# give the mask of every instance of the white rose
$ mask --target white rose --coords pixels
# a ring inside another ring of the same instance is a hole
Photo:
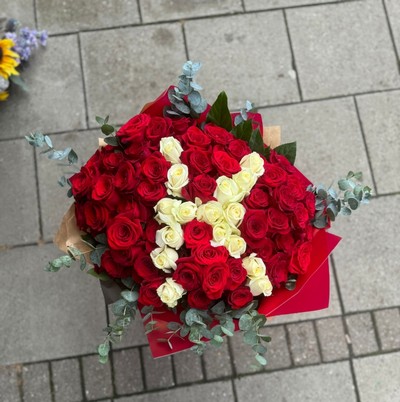
[[[178,223],[175,227],[166,226],[161,229],[157,230],[156,235],[156,243],[160,248],[166,245],[177,250],[183,245],[184,241],[183,236],[183,232],[181,227]]]
[[[180,197],[182,188],[187,185],[189,181],[188,178],[188,167],[183,164],[179,163],[172,165],[168,171],[167,178],[168,176],[168,181],[166,184],[168,194],[175,196]]]
[[[160,151],[163,155],[167,161],[169,161],[174,164],[179,163],[181,162],[180,157],[180,156],[183,151],[182,147],[178,140],[177,140],[173,137],[165,137],[160,139]]]
[[[236,202],[232,202],[224,205],[224,213],[225,219],[229,225],[233,226],[231,227],[236,227],[240,226],[246,212],[246,211],[245,207],[241,204]]]
[[[184,288],[179,284],[175,282],[172,278],[166,278],[165,282],[157,288],[157,293],[163,303],[165,303],[168,307],[172,308],[176,306],[178,301],[186,292]]]
[[[159,200],[154,208],[155,212],[158,212],[166,215],[170,215],[172,214],[172,210],[178,208],[182,201],[170,198],[161,198],[163,199]]]
[[[197,214],[196,215],[198,220],[205,222],[211,225],[214,225],[222,221],[224,218],[222,205],[216,201],[210,201],[205,204],[200,205],[197,210]]]
[[[265,276],[266,271],[266,267],[262,259],[258,257],[257,257],[255,253],[253,253],[249,256],[244,258],[242,262],[243,267],[245,268],[247,272],[247,276],[251,279],[259,278],[260,277]]]
[[[171,269],[176,269],[177,267],[176,262],[179,257],[177,252],[173,249],[166,247],[161,247],[153,250],[150,254],[152,260],[154,265],[159,269],[161,269],[165,272],[170,272]]]
[[[220,176],[216,181],[217,183],[217,187],[214,193],[214,197],[222,204],[229,202],[238,202],[242,201],[245,195],[243,191],[239,187],[232,179],[225,176]]]
[[[190,201],[189,201],[181,203],[178,207],[173,209],[173,213],[177,222],[181,224],[187,223],[193,220],[196,216],[197,208],[196,204]]]
[[[238,187],[248,195],[255,184],[257,180],[257,175],[250,170],[241,170],[241,171],[237,173],[232,176],[232,180],[238,185]]]
[[[273,288],[268,276],[262,276],[258,278],[251,279],[248,285],[253,296],[257,296],[261,294],[265,296],[271,296]]]
[[[241,237],[236,235],[232,235],[227,241],[225,245],[231,257],[236,258],[240,258],[240,257],[246,250],[246,245],[247,247],[245,240]]]
[[[227,241],[232,234],[232,229],[227,222],[223,221],[221,221],[213,226],[213,240],[211,241],[211,245],[215,247],[222,246],[224,246],[226,241]]]
[[[243,170],[249,170],[253,173],[258,177],[262,176],[265,170],[264,167],[264,161],[261,157],[257,152],[253,152],[250,154],[246,155],[241,159],[240,164]]]

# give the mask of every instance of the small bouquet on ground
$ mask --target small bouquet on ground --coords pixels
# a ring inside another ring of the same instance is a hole
[[[28,61],[35,49],[40,46],[46,46],[48,37],[47,31],[39,31],[25,27],[20,29],[20,23],[14,19],[4,20],[0,20],[0,101],[5,101],[9,95],[8,90],[11,82],[27,91],[27,87],[24,81],[20,76],[20,71],[27,66]]]
[[[259,364],[266,364],[265,343],[271,339],[260,332],[268,316],[327,308],[329,301],[329,270],[327,257],[340,239],[325,231],[338,214],[348,215],[362,203],[367,203],[372,190],[357,183],[361,174],[351,172],[337,184],[344,194],[340,195],[333,189],[314,185],[294,166],[296,143],[280,144],[280,127],[264,128],[260,114],[252,113],[250,101],[239,113],[230,113],[226,95],[223,91],[210,107],[199,93],[201,87],[193,80],[201,64],[189,62],[184,64],[178,85],[172,87],[116,131],[107,118],[96,117],[105,136],[99,148],[84,166],[70,178],[62,177],[59,184],[69,187],[67,194],[75,200],[63,220],[55,242],[67,254],[48,263],[46,270],[54,272],[78,259],[81,269],[100,279],[107,303],[111,303],[116,320],[105,329],[106,339],[98,348],[101,362],[106,362],[111,344],[119,340],[139,311],[142,316],[153,356],[159,357],[189,348],[201,354],[209,343],[218,346],[237,330],[243,331],[245,343],[251,346]],[[44,148],[50,159],[67,159],[69,164],[77,164],[77,154],[73,149],[55,150],[49,137],[38,132],[26,137],[31,145]]]

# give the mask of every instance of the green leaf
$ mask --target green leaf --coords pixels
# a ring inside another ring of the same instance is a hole
[[[27,85],[20,75],[11,75],[9,78],[10,81],[17,85],[23,90],[26,92],[29,92],[28,86]]]
[[[234,336],[233,335],[233,332],[232,332],[227,328],[223,326],[221,326],[221,329],[224,334],[230,337]]]
[[[95,118],[97,122],[100,126],[104,125],[105,121],[105,119],[99,116],[96,116]]]
[[[101,264],[101,258],[105,251],[106,251],[107,247],[106,245],[98,245],[90,254],[90,258],[93,263],[94,264],[100,266]]]
[[[346,179],[340,179],[338,182],[339,189],[343,191],[347,190],[352,189],[352,186],[350,181]]]
[[[255,352],[260,354],[264,354],[268,351],[267,350],[264,346],[260,344],[257,344],[252,346],[253,351],[255,351]]]
[[[106,137],[104,140],[106,144],[113,146],[119,146],[118,138],[114,136],[110,136],[112,137]]]
[[[168,322],[167,327],[169,329],[173,331],[175,331],[181,328],[181,324],[180,324],[176,322]]]
[[[95,268],[92,268],[88,270],[87,273],[88,274],[102,281],[106,281],[110,280],[110,277],[106,274],[108,273],[102,272],[103,273],[98,273],[93,269]],[[84,258],[83,259],[84,261]]]
[[[347,216],[351,215],[352,212],[351,209],[346,206],[341,209],[341,214]]]
[[[282,144],[273,149],[279,154],[285,156],[292,165],[294,165],[295,160],[296,156],[296,149],[297,147],[296,142],[290,142],[292,143],[288,143]]]
[[[351,210],[355,210],[357,209],[359,205],[359,201],[355,198],[351,197],[348,199],[348,203],[351,209]]]
[[[80,264],[80,269],[81,271],[85,270],[86,266],[87,268],[87,263],[85,258],[83,257],[85,256],[81,256],[79,260]]]
[[[124,286],[125,286],[130,289],[133,288],[134,284],[133,278],[129,277],[125,277],[127,278],[122,278],[121,280]]]
[[[250,345],[252,346],[258,343],[258,337],[256,332],[252,330],[251,330],[244,332],[243,338],[245,343]]]
[[[97,242],[102,244],[105,245],[107,244],[107,240],[106,233],[101,233],[99,234],[94,238]]]
[[[264,153],[264,143],[261,134],[260,130],[257,128],[258,129],[252,131],[251,136],[249,142],[249,146],[251,149],[253,151],[263,155]]]
[[[102,364],[106,364],[108,361],[108,355],[104,356],[99,355],[99,362]]]
[[[74,164],[78,162],[78,156],[74,150],[72,149],[71,149],[68,155],[68,161],[70,164]]]
[[[262,335],[258,335],[260,339],[264,341],[265,342],[271,342],[271,338],[270,336]]]
[[[98,352],[100,356],[107,356],[110,350],[110,346],[108,342],[106,342],[104,343],[99,345],[98,348]]]
[[[255,359],[256,357],[256,359],[261,365],[265,366],[267,364],[267,360],[261,355],[260,354],[256,354]]]
[[[208,123],[210,122],[216,124],[216,125],[225,129],[228,131],[232,131],[232,120],[230,112],[229,112],[227,96],[225,92],[221,92],[218,96],[207,115],[206,122]]]
[[[137,301],[139,296],[138,292],[134,291],[125,290],[121,292],[121,296],[127,301],[129,302],[133,302]]]
[[[111,307],[112,311],[115,316],[119,316],[124,314],[125,307],[127,306],[127,301],[124,299],[119,299],[111,305]]]
[[[243,121],[234,127],[233,127],[231,132],[236,138],[249,142],[253,131],[252,126],[252,120],[245,120],[247,121]]]
[[[219,335],[217,335],[215,334],[213,338],[214,341],[220,344],[221,343],[223,343],[223,337]]]
[[[104,124],[101,126],[101,130],[104,135],[109,135],[113,133],[115,129],[114,128],[114,127],[108,124]]]
[[[221,314],[225,311],[225,305],[224,301],[221,300],[211,308],[211,311],[212,313],[220,315]]]
[[[244,314],[240,317],[239,322],[239,326],[240,330],[245,330],[243,331],[250,330],[252,327],[252,319],[248,314]]]

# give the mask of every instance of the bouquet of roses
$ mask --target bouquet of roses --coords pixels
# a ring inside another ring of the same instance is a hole
[[[4,101],[9,97],[8,89],[11,82],[27,91],[27,87],[18,70],[26,66],[28,61],[31,56],[33,51],[40,46],[46,46],[48,37],[47,32],[34,30],[26,27],[20,29],[20,23],[14,19],[0,19],[0,101]]]
[[[296,143],[279,145],[278,129],[264,128],[259,114],[251,112],[250,102],[238,113],[229,113],[226,93],[222,92],[210,107],[199,92],[202,88],[193,80],[201,64],[186,62],[178,86],[172,87],[116,131],[107,118],[96,117],[105,136],[100,147],[77,174],[59,179],[62,186],[70,186],[68,194],[75,202],[64,219],[55,241],[67,254],[49,263],[46,270],[54,272],[78,259],[82,268],[101,280],[107,302],[111,302],[116,321],[106,328],[106,339],[98,348],[101,363],[107,361],[110,344],[118,341],[139,310],[143,318],[153,355],[157,357],[190,347],[201,354],[209,342],[218,346],[238,329],[243,331],[245,343],[251,346],[259,363],[266,364],[264,342],[271,340],[260,332],[266,321],[266,316],[319,309],[327,306],[329,295],[328,256],[339,239],[324,230],[338,214],[348,215],[362,203],[368,203],[371,190],[356,183],[361,174],[351,172],[338,183],[344,194],[340,195],[333,189],[315,186],[294,167]],[[77,163],[77,154],[71,148],[55,150],[48,136],[35,132],[26,138],[33,146],[45,147],[50,159],[67,159],[70,165]]]

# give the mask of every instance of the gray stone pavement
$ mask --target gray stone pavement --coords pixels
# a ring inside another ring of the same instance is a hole
[[[149,401],[332,401],[400,401],[400,319],[399,264],[400,141],[400,83],[399,64],[400,42],[400,2],[396,0],[119,0],[0,0],[0,13],[18,18],[25,24],[50,31],[49,48],[39,52],[24,75],[30,88],[29,94],[15,91],[8,102],[0,104],[0,166],[1,170],[0,257],[0,398],[1,402]],[[57,251],[50,242],[68,200],[55,182],[61,173],[25,144],[23,136],[36,128],[50,134],[59,145],[78,143],[84,160],[96,149],[98,134],[93,116],[111,114],[112,123],[121,124],[175,81],[183,62],[189,57],[205,63],[199,79],[210,102],[221,89],[227,90],[233,108],[240,107],[248,97],[259,107],[266,125],[282,125],[284,141],[298,140],[298,167],[315,182],[333,180],[350,168],[364,171],[365,181],[372,184],[376,195],[371,206],[333,227],[332,231],[344,237],[331,259],[331,306],[324,311],[272,318],[264,331],[273,337],[268,353],[268,365],[263,370],[253,365],[252,355],[236,335],[221,349],[210,349],[201,358],[186,352],[160,360],[151,359],[141,323],[136,321],[128,337],[114,351],[109,365],[98,365],[95,352],[107,316],[98,282],[73,269],[51,275],[40,269]]]

